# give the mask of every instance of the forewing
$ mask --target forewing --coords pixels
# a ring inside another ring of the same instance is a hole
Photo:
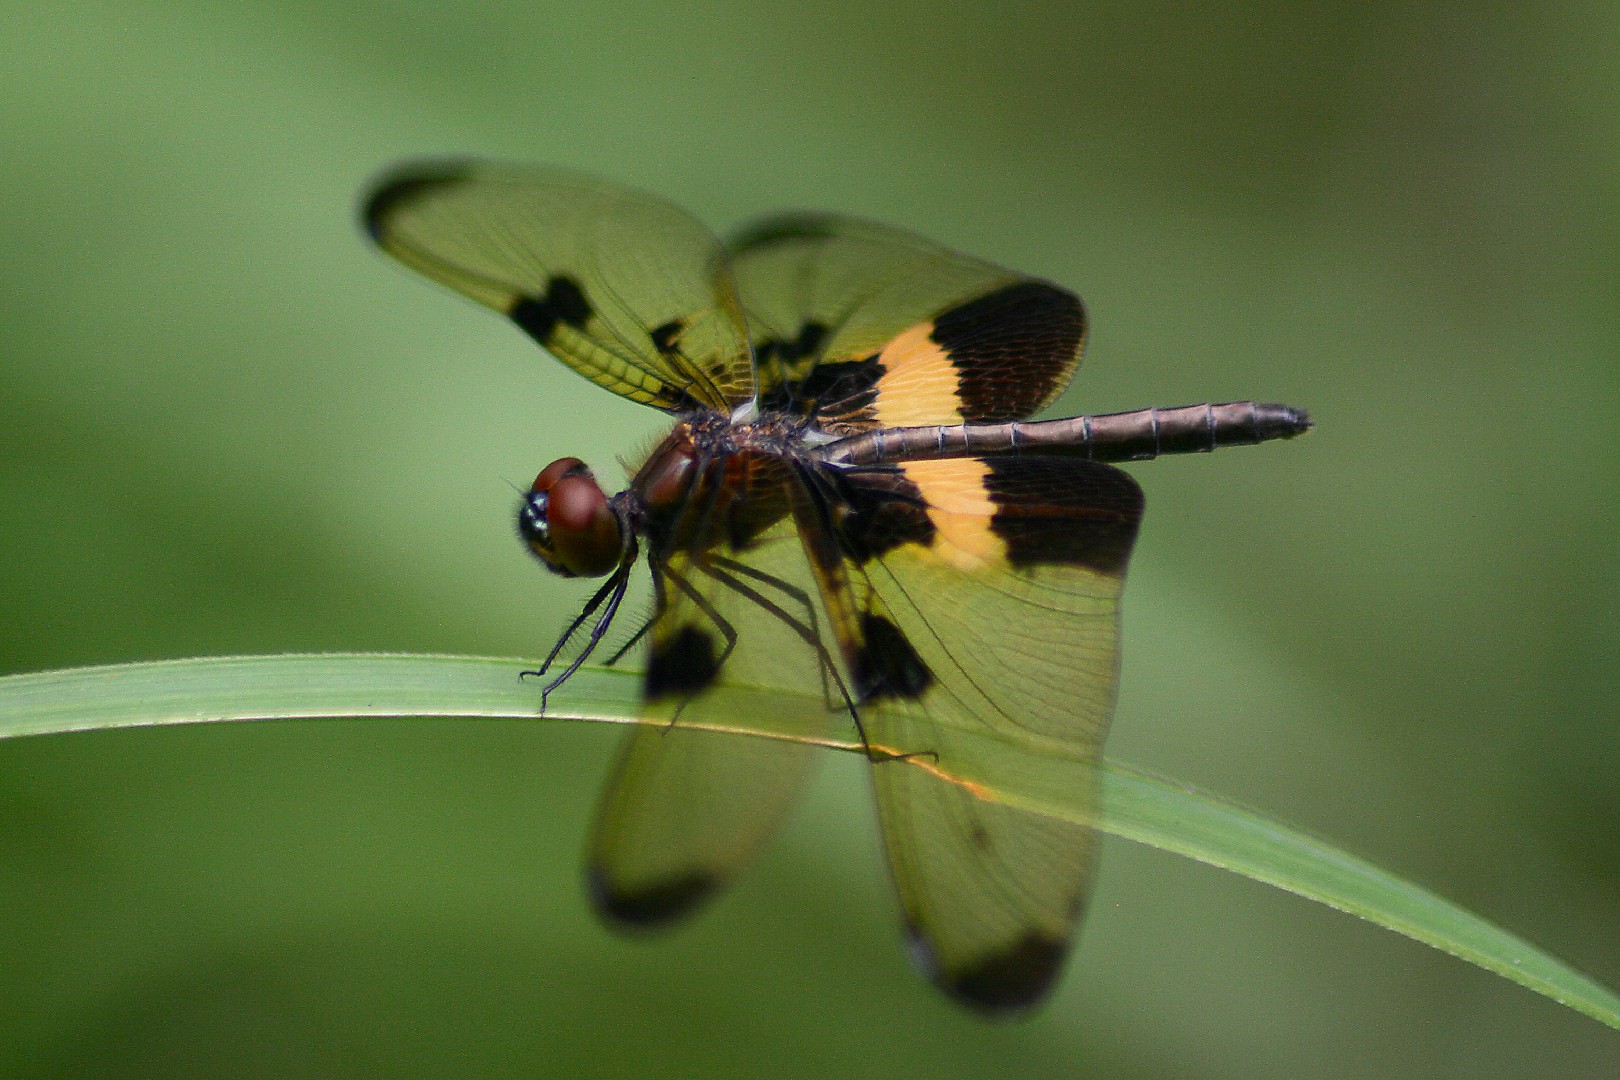
[[[719,244],[701,224],[680,209],[642,193],[566,171],[516,168],[483,163],[444,162],[407,165],[379,181],[363,204],[366,231],[386,251],[414,269],[503,314],[570,367],[621,396],[673,412],[701,405],[724,410],[753,397],[752,367],[736,295],[723,266]]]
[[[722,709],[717,679],[744,686],[785,686],[810,692],[780,699],[777,721],[801,731],[832,731],[844,704],[828,666],[822,615],[815,610],[814,586],[790,518],[783,518],[739,550],[717,537],[713,551],[668,556],[661,564],[658,606],[648,648],[645,711],[655,723],[630,733],[602,797],[587,861],[597,909],[620,923],[651,926],[676,920],[728,882],[778,828],[805,786],[814,747],[702,730],[703,724],[737,719]]]
[[[869,427],[1004,421],[1026,417],[1048,404],[1065,388],[1078,362],[1085,338],[1085,314],[1079,298],[1060,287],[951,250],[909,232],[847,217],[799,214],[763,220],[730,242],[730,265],[747,317],[764,404],[815,415],[828,430],[846,435]]]
[[[853,608],[840,624],[867,734],[875,745],[926,754],[947,775],[984,740],[959,737],[967,730],[1086,761],[1099,761],[1118,682],[1118,596],[1142,509],[1141,491],[1127,475],[1105,464],[1056,458],[1011,457],[904,463],[892,470],[844,477],[841,497],[853,508],[839,527],[845,602]],[[928,769],[879,761],[873,771],[886,849],[915,954],[934,982],[965,1004],[991,1012],[1015,1011],[1035,1004],[1048,992],[1070,947],[1090,891],[1097,841],[1092,828],[986,801]]]

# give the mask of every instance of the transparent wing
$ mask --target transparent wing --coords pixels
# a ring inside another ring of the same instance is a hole
[[[846,610],[835,620],[856,688],[867,735],[875,744],[934,754],[946,774],[970,744],[958,731],[984,732],[1087,760],[1099,759],[1115,698],[1118,656],[1118,600],[1142,508],[1141,492],[1127,475],[1105,464],[1054,458],[1015,457],[911,462],[886,471],[844,477],[838,497],[852,508],[836,532],[839,551],[814,555],[824,578],[838,579],[828,595]],[[934,982],[966,1005],[997,1013],[1030,1007],[1048,992],[1071,945],[1091,887],[1097,839],[1091,829],[985,801],[925,769],[879,761],[873,771],[885,845],[915,954]]]
[[[1027,417],[1053,400],[1069,382],[1085,341],[1085,314],[1078,297],[1056,286],[950,250],[909,232],[847,217],[799,214],[766,219],[730,242],[730,263],[752,336],[763,404],[816,415],[827,429],[846,434],[869,427],[999,421]]]
[[[468,162],[431,162],[403,166],[376,183],[363,205],[366,231],[384,250],[414,269],[505,315],[571,368],[624,397],[673,412],[700,405],[725,410],[754,396],[752,366],[735,292],[725,271],[720,245],[702,225],[680,209],[645,194],[573,173]]]
[[[806,709],[796,728],[833,731],[844,711],[843,699],[833,681],[812,581],[791,518],[782,517],[739,550],[721,542],[703,553],[671,555],[660,565],[657,608],[648,648],[646,710],[660,725],[637,728],[629,735],[601,800],[587,858],[593,895],[599,910],[623,924],[654,925],[676,920],[731,880],[778,828],[804,789],[815,748],[700,729],[709,716],[724,721],[708,691],[719,677],[734,685],[801,687],[814,693],[810,701],[784,696],[778,709]]]
[[[728,883],[752,859],[783,822],[808,779],[812,748],[674,725],[667,728],[637,727],[626,738],[599,805],[587,862],[592,900],[600,913],[623,925],[650,927],[679,920]]]

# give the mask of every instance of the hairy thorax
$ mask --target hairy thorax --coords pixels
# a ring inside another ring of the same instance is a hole
[[[818,434],[804,417],[768,411],[743,421],[715,412],[687,413],[638,470],[629,490],[632,520],[657,552],[700,551],[722,546],[734,553],[749,549],[760,534],[786,516],[792,509],[792,487],[799,464],[807,459]]]

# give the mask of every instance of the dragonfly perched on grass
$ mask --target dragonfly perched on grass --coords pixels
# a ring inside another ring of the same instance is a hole
[[[900,229],[828,213],[768,217],[723,244],[688,213],[649,195],[571,172],[470,162],[409,164],[379,181],[364,202],[364,225],[381,248],[414,269],[503,314],[563,363],[611,392],[670,414],[674,428],[612,497],[580,459],[562,456],[540,472],[519,510],[520,533],[544,564],[562,576],[607,577],[548,657],[548,673],[571,640],[584,646],[550,678],[548,693],[591,655],[620,611],[638,560],[650,570],[654,614],[629,637],[644,654],[645,725],[631,733],[608,783],[590,842],[589,874],[595,906],[611,920],[645,927],[682,918],[729,881],[779,825],[806,783],[814,748],[699,729],[721,683],[802,687],[827,729],[851,725],[870,758],[882,832],[912,951],[931,980],[960,1003],[994,1014],[1027,1010],[1052,989],[1093,885],[1097,840],[1094,830],[985,799],[949,779],[955,732],[967,727],[1098,761],[1117,692],[1120,591],[1144,506],[1140,487],[1112,463],[1297,436],[1310,426],[1303,410],[1248,401],[1030,421],[1065,389],[1078,363],[1088,326],[1081,300],[1063,287],[956,252]],[[926,759],[937,768],[912,768],[894,758]]]

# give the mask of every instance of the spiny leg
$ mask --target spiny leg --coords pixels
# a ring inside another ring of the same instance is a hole
[[[520,678],[537,677],[544,675],[561,652],[579,629],[618,585],[619,574],[617,571],[590,599],[579,613],[557,639],[541,666],[537,669],[520,672]]]
[[[932,752],[899,754],[874,748],[865,733],[857,705],[832,656],[821,639],[818,620],[812,600],[804,591],[777,577],[722,556],[710,556],[694,560],[692,564],[698,572],[757,606],[782,623],[810,647],[816,656],[823,681],[823,697],[831,698],[827,683],[829,675],[837,687],[843,706],[850,714],[861,740],[862,752],[872,761],[902,760],[914,756],[932,756]],[[725,644],[715,664],[716,671],[721,669],[734,650],[739,639],[736,629],[687,577],[667,566],[655,572],[655,590],[660,608],[666,608],[664,581],[689,598],[723,637]],[[779,591],[805,608],[810,620],[808,624],[761,591],[744,581],[742,576]],[[668,725],[673,728],[686,704],[683,700]]]
[[[754,603],[776,618],[810,646],[817,656],[824,701],[830,702],[827,673],[831,671],[846,706],[852,707],[851,698],[822,641],[814,608],[803,591],[778,578],[719,556],[710,564],[699,563],[699,568],[714,580]],[[805,606],[810,618],[808,626],[761,593],[731,575],[738,572],[777,589]]]
[[[930,751],[899,753],[875,749],[868,739],[856,703],[813,626],[807,626],[788,612],[756,590],[733,577],[719,566],[700,564],[699,568],[714,580],[756,604],[781,621],[813,648],[817,655],[825,686],[827,673],[831,672],[861,740],[863,754],[872,762],[901,761],[914,757],[937,757],[937,753]],[[723,562],[757,580],[777,588],[808,605],[808,597],[801,590],[775,577],[720,557],[716,562]]]
[[[555,646],[539,671],[521,673],[525,675],[539,676],[549,669],[562,647],[589,615],[606,599],[606,608],[593,626],[585,646],[569,663],[563,671],[541,690],[541,716],[545,715],[549,695],[569,679],[588,659],[607,632],[626,593],[634,558],[626,560],[590,602],[585,610],[574,622]]]
[[[639,628],[604,662],[606,666],[616,665],[630,650],[642,640],[656,622],[656,615],[644,618]]]
[[[835,522],[833,506],[846,498],[842,487],[843,471],[803,466],[797,470],[803,492],[808,499],[812,522],[801,522],[801,531],[811,545],[833,545],[847,573],[847,553],[842,542],[836,539],[842,534]],[[939,760],[936,750],[899,752],[878,749],[873,746],[855,702],[850,700],[848,707],[865,755],[870,762],[897,761],[926,757]],[[835,578],[829,579],[831,571],[824,568],[822,586],[829,597],[840,588]],[[867,470],[875,474],[891,474],[900,478],[901,472],[892,465]],[[829,555],[823,555],[829,565],[835,560]],[[848,582],[846,577],[841,588],[847,592]],[[817,561],[813,554],[812,563]]]
[[[670,566],[664,565],[661,575],[693,601],[697,607],[711,622],[720,633],[725,643],[720,655],[713,663],[714,672],[720,671],[735,649],[738,638],[737,631],[702,594]],[[667,726],[672,728],[678,720],[680,713],[694,694],[689,694],[677,707]],[[658,607],[662,610],[666,606],[660,593]]]
[[[775,615],[813,648],[818,657],[824,701],[831,707],[828,678],[830,672],[847,707],[853,707],[851,697],[822,640],[820,624],[815,604],[805,591],[780,578],[725,556],[711,555],[705,570],[712,577],[750,599]],[[779,591],[801,606],[807,615],[808,628],[794,617],[767,602],[763,597],[743,587],[740,583],[717,574],[717,568],[728,573],[742,576]]]

